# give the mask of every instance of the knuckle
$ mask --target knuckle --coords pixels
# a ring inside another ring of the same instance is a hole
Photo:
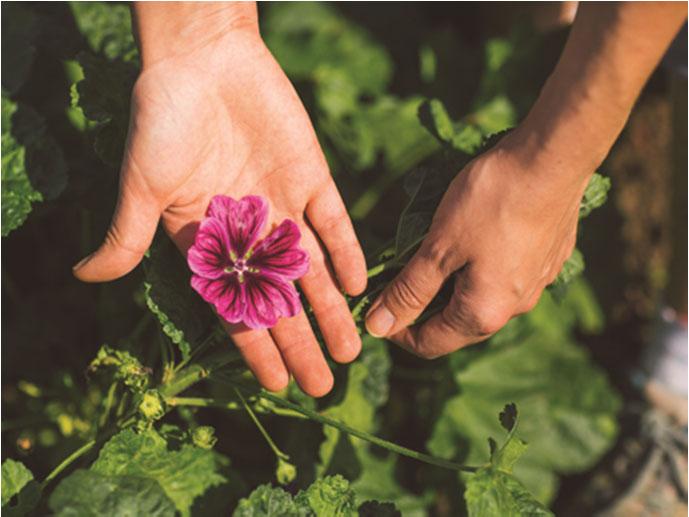
[[[473,315],[473,319],[477,335],[492,335],[501,329],[510,319],[513,312],[502,306],[492,303],[484,303],[474,308]]]
[[[418,254],[419,258],[432,265],[433,268],[440,271],[440,273],[446,276],[452,272],[453,267],[451,254],[448,251],[448,246],[443,242],[437,239],[427,239],[420,248]]]
[[[126,234],[119,229],[116,225],[112,225],[107,232],[104,240],[104,244],[113,249],[121,250],[129,253],[133,255],[143,255],[146,251],[146,249],[142,249],[130,240]]]
[[[419,288],[417,281],[412,279],[410,275],[406,275],[401,277],[391,285],[386,299],[396,306],[408,308],[414,310],[421,310],[426,306],[425,300],[426,298],[423,293]]]

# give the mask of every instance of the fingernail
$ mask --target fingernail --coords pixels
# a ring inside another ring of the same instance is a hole
[[[395,323],[395,319],[392,313],[382,304],[372,310],[366,317],[366,328],[370,334],[376,337],[382,337],[387,335]]]
[[[88,262],[92,255],[93,254],[90,254],[88,255],[82,259],[72,267],[72,270],[75,271],[82,267],[86,262]]]

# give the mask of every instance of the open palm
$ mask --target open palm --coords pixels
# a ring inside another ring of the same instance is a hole
[[[341,363],[353,360],[360,350],[360,341],[339,286],[351,295],[363,291],[366,281],[365,262],[345,208],[332,179],[308,117],[294,89],[259,37],[229,35],[204,47],[202,59],[194,51],[159,62],[142,73],[133,91],[131,124],[121,174],[120,195],[113,221],[102,246],[74,269],[78,278],[87,281],[105,281],[120,277],[136,266],[149,246],[161,217],[165,229],[183,253],[191,246],[198,225],[212,196],[220,193],[237,198],[250,194],[263,196],[270,202],[271,225],[290,217],[300,225],[303,246],[311,256],[311,269],[299,282],[314,311],[332,357]],[[331,389],[333,378],[303,311],[293,318],[283,319],[269,331],[226,325],[232,337],[260,382],[269,389],[283,389],[291,371],[303,389],[316,397]],[[330,273],[330,263],[339,281]]]

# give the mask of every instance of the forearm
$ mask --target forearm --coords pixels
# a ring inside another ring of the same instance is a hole
[[[142,64],[147,67],[163,59],[193,51],[218,40],[228,33],[240,30],[258,36],[258,20],[255,2],[134,2],[133,7],[135,31],[141,50]]]
[[[513,142],[515,152],[522,153],[526,161],[539,157],[552,166],[551,170],[581,171],[581,175],[591,173],[603,160],[622,129],[637,97],[686,17],[686,3],[581,3],[569,39],[559,62]]]

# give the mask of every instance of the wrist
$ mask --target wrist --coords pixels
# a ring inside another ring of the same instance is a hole
[[[255,2],[134,2],[133,7],[136,35],[139,43],[142,63],[142,68],[147,68],[162,60],[193,52],[217,42],[231,34],[242,33],[251,36],[259,37],[257,11]]]

